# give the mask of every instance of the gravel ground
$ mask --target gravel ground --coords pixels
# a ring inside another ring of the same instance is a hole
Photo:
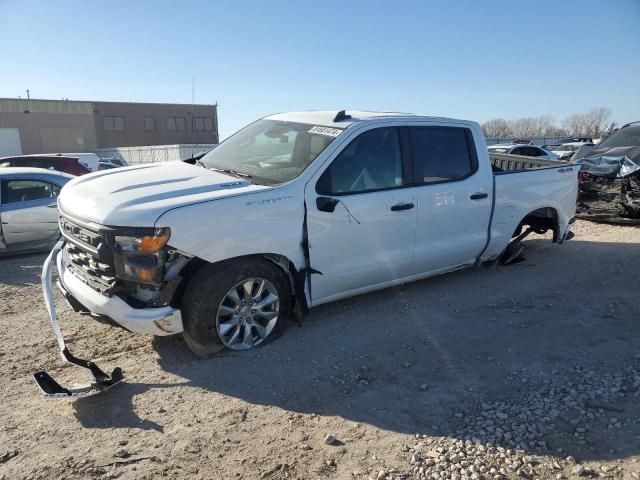
[[[0,413],[0,479],[147,479],[163,477],[191,479],[490,479],[621,478],[640,479],[640,311],[637,290],[640,273],[640,228],[602,225],[579,221],[574,229],[577,238],[559,247],[538,236],[526,241],[526,261],[507,267],[479,267],[315,308],[301,327],[291,326],[280,339],[254,351],[224,354],[207,360],[194,359],[180,337],[151,339],[103,325],[76,314],[60,301],[62,325],[74,353],[93,359],[106,370],[120,365],[126,372],[127,381],[103,395],[76,401],[42,399],[29,376],[43,367],[63,382],[84,381],[83,372],[60,362],[38,285],[43,254],[0,260],[0,385],[3,396]]]

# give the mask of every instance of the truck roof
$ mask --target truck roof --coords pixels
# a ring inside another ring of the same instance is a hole
[[[415,114],[396,112],[354,111],[350,110],[339,112],[334,109],[329,111],[305,111],[281,113],[267,116],[266,119],[286,121],[310,124],[330,127],[345,128],[354,124],[369,120],[388,118],[426,119],[436,120],[454,121],[459,122],[460,120],[439,117],[423,116]],[[342,112],[346,113],[342,118],[336,121],[337,115]]]

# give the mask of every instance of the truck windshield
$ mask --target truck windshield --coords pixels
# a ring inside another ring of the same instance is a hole
[[[640,146],[640,124],[636,124],[619,130],[607,138],[597,145],[597,149],[602,147],[606,148],[625,147]]]
[[[262,119],[249,125],[232,136],[201,158],[199,162],[206,168],[223,171],[237,176],[246,178],[255,183],[269,185],[285,183],[299,176],[315,159],[344,130],[335,128],[275,120]]]

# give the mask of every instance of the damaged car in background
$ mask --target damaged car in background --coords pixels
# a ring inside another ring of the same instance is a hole
[[[0,169],[0,256],[29,253],[50,250],[60,237],[56,199],[61,189],[73,176],[60,172],[38,168],[18,167]]]
[[[558,162],[547,162],[538,168],[524,165],[521,157],[497,154],[493,165],[479,124],[469,121],[394,113],[343,111],[288,112],[270,116],[249,125],[191,164],[180,162],[149,164],[100,172],[71,181],[62,191],[58,201],[63,239],[54,247],[43,268],[42,284],[49,314],[64,361],[89,369],[95,381],[82,387],[64,388],[45,372],[35,373],[35,380],[46,395],[55,397],[86,396],[101,392],[123,379],[119,368],[107,375],[92,362],[76,358],[68,351],[57,319],[53,291],[53,270],[58,270],[58,286],[74,310],[136,333],[163,335],[181,334],[195,355],[206,356],[226,348],[239,351],[254,348],[275,337],[291,317],[299,317],[317,305],[497,259],[512,260],[522,251],[520,241],[531,233],[553,232],[552,242],[561,243],[571,237],[570,229],[574,220],[578,167]]]
[[[623,126],[596,146],[582,146],[572,160],[581,167],[577,213],[580,218],[617,223],[640,223],[640,122],[634,122]]]

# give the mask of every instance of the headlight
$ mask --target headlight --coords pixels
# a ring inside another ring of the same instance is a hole
[[[119,245],[123,252],[134,252],[146,254],[157,253],[168,241],[170,237],[170,228],[162,228],[156,230],[153,235],[139,236],[115,236],[115,242]]]
[[[116,276],[121,279],[150,284],[159,284],[162,279],[165,256],[163,248],[167,243],[171,233],[169,228],[158,228],[150,235],[116,235],[114,239],[116,246],[115,264],[116,268]]]

